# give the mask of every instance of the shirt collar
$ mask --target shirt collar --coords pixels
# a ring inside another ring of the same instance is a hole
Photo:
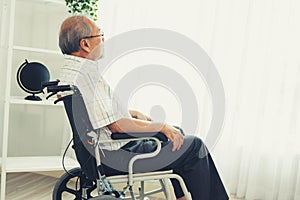
[[[74,70],[80,71],[83,73],[98,73],[98,67],[99,63],[96,61],[95,61],[88,59],[76,56],[70,55],[65,54],[64,57],[65,61],[65,65],[63,68],[66,66],[68,67],[66,68],[71,68]]]
[[[65,60],[70,60],[75,61],[79,63],[83,63],[84,62],[93,64],[97,66],[98,62],[93,60],[88,59],[76,56],[65,54],[64,55]]]

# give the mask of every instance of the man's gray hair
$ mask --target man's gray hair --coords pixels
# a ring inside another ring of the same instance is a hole
[[[76,52],[80,50],[80,40],[84,37],[91,36],[92,32],[91,26],[88,23],[88,18],[84,16],[78,15],[76,16],[72,16],[68,18],[62,23],[59,35],[59,46],[63,54],[70,54],[74,52]]]

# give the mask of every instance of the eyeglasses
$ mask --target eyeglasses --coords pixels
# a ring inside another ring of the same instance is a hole
[[[80,38],[83,39],[94,38],[98,37],[102,38],[101,37],[103,38],[104,36],[104,32],[102,32],[98,34],[97,35],[87,36]]]

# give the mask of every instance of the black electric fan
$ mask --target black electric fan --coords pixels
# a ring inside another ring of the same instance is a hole
[[[19,68],[17,72],[17,81],[20,87],[25,91],[31,94],[33,94],[26,97],[24,98],[27,100],[31,100],[38,101],[43,100],[39,97],[34,95],[44,92],[41,90],[43,89],[42,84],[44,82],[48,82],[50,79],[50,74],[46,66],[38,62],[28,62],[27,58],[25,61]]]

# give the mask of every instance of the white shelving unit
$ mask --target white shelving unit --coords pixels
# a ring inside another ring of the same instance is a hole
[[[11,96],[9,102],[10,104],[14,104],[31,105],[50,106],[62,106],[62,104],[58,104],[56,105],[54,104],[54,100],[50,99],[51,100],[36,101],[32,101],[24,100],[24,97],[16,96]]]
[[[13,50],[29,51],[33,52],[44,53],[55,54],[60,55],[61,53],[61,52],[53,50],[43,49],[39,48],[35,48],[22,46],[13,46]]]
[[[64,112],[63,109],[62,104],[56,105],[53,104],[53,100],[33,101],[24,100],[25,97],[15,96],[11,86],[13,82],[14,73],[12,69],[15,62],[16,52],[24,53],[30,57],[26,57],[30,60],[35,59],[33,55],[37,54],[42,58],[45,56],[57,57],[62,56],[60,52],[52,47],[48,48],[41,48],[37,42],[30,45],[19,44],[15,42],[16,38],[15,29],[15,19],[17,14],[22,15],[23,9],[17,13],[16,12],[16,3],[42,4],[47,7],[48,6],[56,7],[57,6],[64,6],[64,0],[4,0],[1,13],[2,17],[2,22],[7,22],[1,25],[1,29],[9,29],[6,38],[3,35],[3,30],[1,37],[1,48],[7,49],[5,57],[6,61],[6,82],[4,98],[3,132],[2,143],[2,156],[0,160],[1,168],[1,194],[0,199],[5,200],[6,177],[6,173],[17,172],[52,171],[57,170],[62,170],[62,155],[53,156],[48,155],[42,156],[27,156],[29,155],[13,156],[9,156],[10,132],[10,123],[12,123],[10,117],[11,110],[15,107],[22,106],[29,110],[31,106],[42,110],[52,108]],[[72,168],[78,166],[77,160],[67,157],[65,160],[65,164],[66,168]],[[25,37],[23,31],[18,35]],[[58,30],[53,30],[53,32],[57,34]],[[28,16],[35,13],[27,13]],[[40,44],[44,42],[42,37]],[[38,14],[44,16],[43,12]],[[56,133],[58,136],[63,134]],[[27,12],[25,8],[23,12]],[[50,37],[53,33],[49,33]],[[42,111],[40,115],[44,115]],[[55,79],[55,76],[50,78]],[[33,32],[36,29],[32,29]]]
[[[27,156],[29,157],[7,157],[6,160],[6,173],[21,172],[26,172],[45,171],[49,171],[62,170],[62,157],[60,156],[43,156],[45,157],[37,156],[31,157]],[[65,167],[68,169],[78,166],[78,162],[73,159],[68,157],[66,157],[64,163]]]

